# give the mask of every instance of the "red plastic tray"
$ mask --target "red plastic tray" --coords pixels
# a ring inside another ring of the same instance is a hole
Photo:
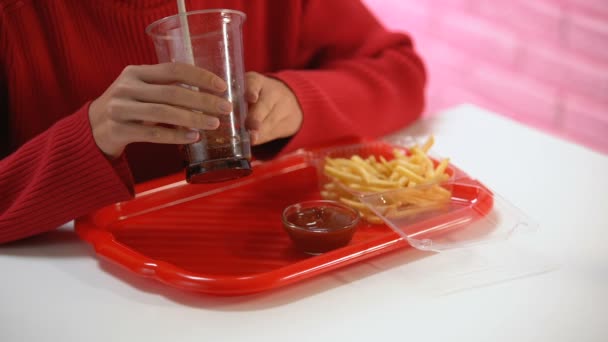
[[[320,198],[317,171],[308,151],[301,151],[275,160],[255,165],[253,174],[246,178],[226,183],[207,185],[193,185],[180,181],[182,175],[172,176],[136,187],[137,196],[133,200],[112,205],[76,221],[76,230],[80,237],[94,246],[97,254],[117,263],[142,276],[154,278],[168,285],[183,289],[218,295],[241,295],[264,291],[283,286],[400,248],[408,246],[407,242],[385,225],[361,225],[349,245],[318,256],[311,256],[298,252],[283,229],[280,214],[285,207],[299,201]],[[475,198],[476,192],[464,187],[454,187],[453,195],[481,207],[485,213],[492,208],[492,198]],[[440,217],[433,219],[433,224],[441,223]]]

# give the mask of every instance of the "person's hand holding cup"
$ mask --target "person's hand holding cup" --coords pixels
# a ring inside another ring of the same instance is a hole
[[[197,142],[200,138],[199,130],[216,130],[220,123],[218,116],[231,114],[232,106],[230,102],[218,95],[226,91],[227,86],[225,81],[207,70],[191,65],[180,63],[165,63],[154,65],[128,66],[105,92],[90,105],[89,116],[94,139],[101,151],[113,158],[118,157],[130,142],[145,142],[169,144],[189,144]],[[188,89],[176,84],[184,84],[208,91],[201,92]]]
[[[146,31],[153,39],[160,64],[150,65],[128,66],[102,95],[90,105],[89,114],[94,138],[99,148],[110,157],[118,157],[130,142],[147,142],[183,145],[187,163],[186,177],[189,182],[198,183],[227,180],[251,174],[251,142],[256,145],[295,134],[301,126],[303,115],[294,93],[282,81],[254,72],[244,73],[241,26],[246,16],[241,12],[229,10],[207,10],[180,14],[159,20],[149,25]],[[248,103],[251,110],[248,114]]]

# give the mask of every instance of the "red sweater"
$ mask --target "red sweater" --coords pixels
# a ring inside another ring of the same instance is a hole
[[[155,64],[156,56],[152,42],[143,32],[148,23],[177,12],[175,0],[0,0],[0,163],[0,243],[21,238],[52,229],[103,206],[130,198],[133,193],[133,183],[179,171],[183,166],[175,145],[133,144],[127,147],[126,158],[108,161],[95,145],[88,119],[88,104],[105,90],[128,64]],[[359,1],[352,0],[191,0],[186,3],[190,10],[209,8],[233,8],[245,12],[248,17],[244,27],[245,66],[247,70],[269,73],[286,83],[297,96],[304,115],[302,130],[286,142],[268,144],[267,148],[281,154],[308,145],[325,143],[346,136],[380,136],[408,124],[420,115],[423,106],[424,68],[406,35],[387,32]]]

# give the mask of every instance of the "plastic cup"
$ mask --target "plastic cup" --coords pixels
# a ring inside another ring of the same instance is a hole
[[[159,62],[180,62],[193,64],[216,74],[227,82],[229,89],[220,95],[232,103],[233,111],[228,115],[216,115],[220,121],[219,129],[200,132],[201,141],[183,146],[186,163],[186,180],[191,183],[203,183],[223,181],[245,176],[251,174],[251,155],[250,138],[244,124],[247,114],[247,105],[244,95],[245,88],[242,35],[242,25],[246,18],[245,14],[238,11],[223,9],[194,11],[163,18],[146,27],[146,32],[153,40]]]

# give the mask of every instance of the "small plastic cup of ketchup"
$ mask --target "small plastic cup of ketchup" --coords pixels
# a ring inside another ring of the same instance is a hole
[[[307,254],[317,255],[347,245],[351,240],[360,221],[360,216],[357,210],[349,207],[338,202],[326,200],[313,200],[298,203],[291,205],[284,209],[282,216],[283,225],[285,229],[298,249]]]

